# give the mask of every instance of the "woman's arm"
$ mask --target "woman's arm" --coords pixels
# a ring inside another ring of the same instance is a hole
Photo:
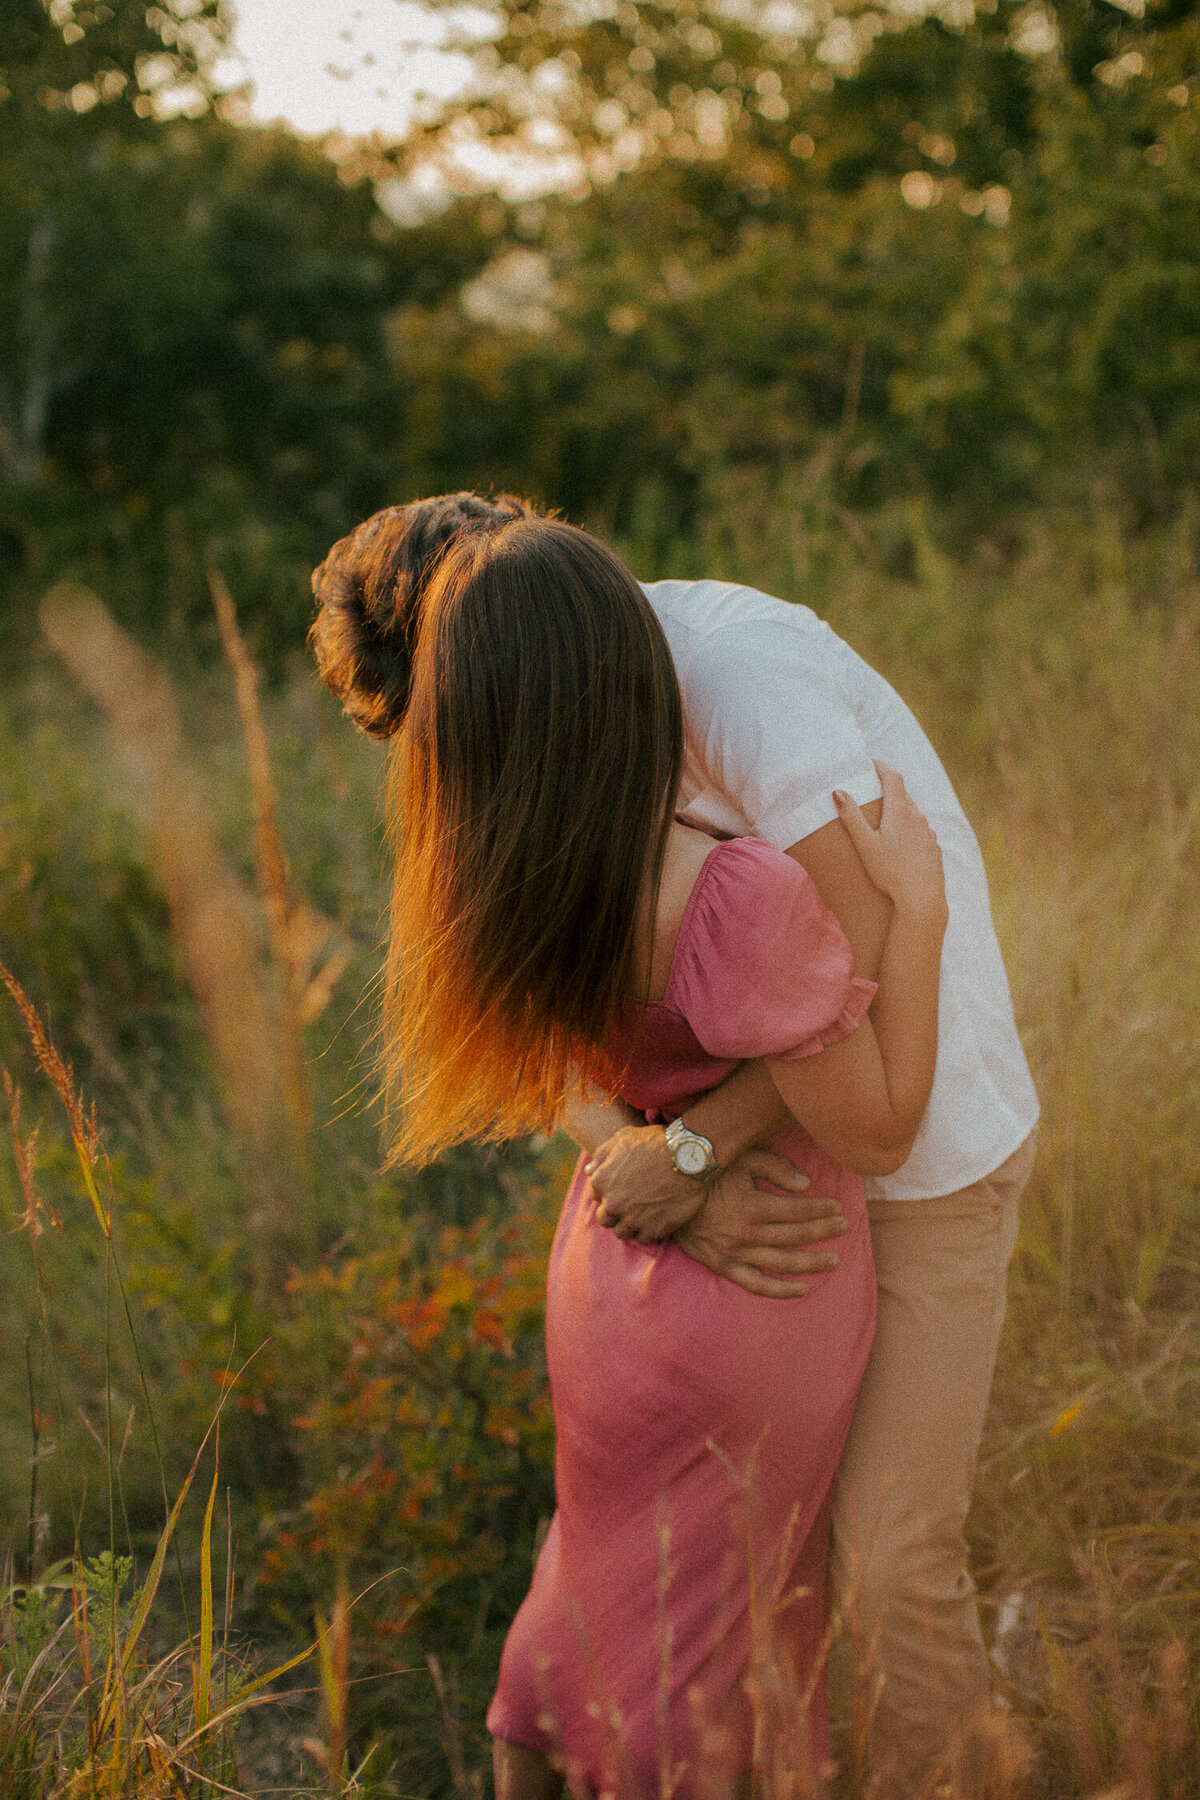
[[[608,1096],[596,1090],[586,1090],[579,1086],[569,1097],[562,1113],[562,1127],[581,1149],[590,1153],[607,1140],[627,1129],[636,1129],[644,1124],[644,1116],[618,1098]]]
[[[602,1221],[648,1243],[670,1234],[688,1215],[688,1181],[673,1170],[660,1127],[651,1127],[615,1102],[605,1114],[602,1103],[593,1108],[568,1109],[567,1128],[584,1149],[595,1153],[590,1179],[604,1203]],[[891,914],[891,900],[871,883],[844,823],[836,819],[787,851],[808,872],[825,902],[836,915],[855,952],[855,974],[873,980],[877,975]],[[726,1168],[750,1147],[764,1144],[794,1123],[762,1061],[746,1063],[687,1110],[686,1124],[712,1141],[718,1162]],[[859,810],[871,827],[880,825],[882,799],[869,802]],[[746,1196],[753,1211],[760,1196]],[[796,1247],[812,1238],[797,1237]]]
[[[795,1117],[837,1162],[864,1173],[888,1174],[905,1161],[928,1101],[936,1059],[938,986],[941,944],[947,917],[940,851],[930,825],[908,797],[901,776],[879,764],[885,799],[864,809],[840,794],[836,801],[846,849],[882,912],[868,919],[855,958],[878,959],[879,990],[869,1019],[848,1039],[813,1058],[748,1065],[687,1111],[686,1122],[712,1139],[719,1161],[729,1157],[723,1123],[740,1082],[743,1091],[733,1118],[738,1149],[782,1129]],[[672,1178],[661,1129],[629,1125],[601,1145],[589,1170],[603,1203],[598,1217],[627,1236],[649,1243],[680,1229],[698,1210],[681,1177]],[[779,1095],[774,1113],[763,1097],[762,1070],[769,1074]],[[658,1185],[654,1201],[647,1204],[650,1178]],[[818,1209],[813,1203],[814,1223],[804,1232],[811,1243]]]
[[[873,1176],[891,1173],[906,1160],[928,1101],[936,1060],[940,958],[947,917],[941,857],[933,831],[907,795],[900,775],[878,764],[885,792],[881,827],[874,831],[852,799],[836,795],[839,814],[872,881],[893,903],[878,975],[879,989],[870,1015],[851,1036],[813,1057],[797,1060],[767,1059],[767,1068],[789,1110],[824,1150],[842,1165]]]

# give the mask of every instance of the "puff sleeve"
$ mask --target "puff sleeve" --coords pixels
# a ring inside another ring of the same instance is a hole
[[[798,1059],[812,1056],[852,1033],[868,1012],[877,984],[854,976],[853,948],[807,873],[791,858],[756,839],[735,839],[717,846],[702,870],[684,918],[670,992],[701,1046],[714,1058],[743,1060],[764,1057]]]

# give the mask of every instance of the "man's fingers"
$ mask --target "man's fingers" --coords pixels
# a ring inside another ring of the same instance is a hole
[[[626,1208],[614,1207],[611,1203],[598,1207],[595,1216],[599,1224],[609,1226],[621,1240],[648,1245],[662,1242],[685,1226],[703,1204],[705,1194],[696,1184],[689,1184],[689,1191],[681,1201],[654,1203]]]
[[[751,1203],[737,1207],[737,1216],[743,1223],[744,1229],[756,1231],[763,1225],[814,1226],[818,1229],[811,1235],[818,1237],[823,1233],[846,1229],[846,1221],[839,1202],[825,1197],[806,1197],[756,1192]]]
[[[603,1165],[590,1164],[585,1166],[584,1173],[596,1194],[603,1197],[605,1191],[607,1170]]]
[[[813,1221],[773,1220],[747,1222],[739,1231],[729,1231],[744,1253],[750,1245],[762,1244],[781,1249],[799,1250],[840,1237],[849,1229],[844,1219],[827,1219]]]
[[[599,1209],[596,1214],[597,1222],[608,1225],[612,1229],[615,1236],[622,1241],[649,1244],[660,1241],[663,1233],[655,1231],[655,1221],[644,1221],[639,1223],[636,1219],[626,1218],[616,1215],[602,1218]]]
[[[794,1193],[804,1193],[810,1186],[810,1180],[788,1160],[766,1149],[750,1149],[738,1158],[733,1168],[757,1181],[766,1181],[775,1186]]]
[[[789,1299],[801,1297],[809,1291],[805,1282],[783,1280],[763,1273],[749,1264],[733,1263],[723,1272],[748,1292],[763,1297],[777,1299]]]
[[[756,1267],[762,1272],[775,1277],[797,1279],[804,1276],[826,1272],[838,1266],[839,1258],[835,1252],[815,1252],[775,1247],[757,1243],[739,1246],[737,1256],[738,1264]]]
[[[787,1194],[756,1189],[749,1205],[740,1209],[757,1221],[783,1223],[812,1222],[846,1218],[840,1202],[832,1196]]]

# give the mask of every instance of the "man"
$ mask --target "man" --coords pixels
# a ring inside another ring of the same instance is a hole
[[[714,835],[758,834],[802,863],[851,939],[859,975],[875,976],[890,905],[870,884],[835,813],[831,791],[844,789],[878,822],[876,759],[895,767],[936,832],[944,857],[950,923],[943,952],[937,1075],[926,1117],[909,1160],[892,1175],[866,1179],[880,1297],[875,1343],[834,1495],[834,1582],[879,1690],[871,1738],[877,1772],[890,1771],[892,1792],[912,1790],[946,1759],[988,1701],[989,1681],[963,1533],[1004,1311],[1006,1270],[1015,1240],[1018,1200],[1031,1172],[1037,1102],[1014,1022],[978,845],[935,753],[915,719],[887,683],[807,609],[726,583],[663,581],[644,587],[670,643],[683,694],[686,742],[679,816]],[[803,1292],[802,1273],[827,1265],[831,1249],[803,1252],[801,1241],[830,1233],[819,1203],[790,1207],[748,1191],[747,1173],[781,1175],[757,1152],[735,1161],[785,1120],[766,1076],[751,1065],[688,1111],[681,1130],[635,1124],[619,1107],[579,1107],[568,1121],[592,1156],[592,1181],[603,1198],[602,1221],[645,1242],[676,1232],[684,1248],[735,1280],[766,1294]],[[706,1203],[697,1208],[696,1188],[708,1179]]]
[[[894,1797],[928,1784],[989,1701],[989,1682],[963,1533],[999,1338],[1019,1200],[1032,1168],[1037,1100],[1017,1035],[978,845],[937,756],[914,718],[890,686],[809,610],[729,583],[662,581],[644,588],[667,636],[682,689],[686,748],[678,812],[688,823],[719,836],[758,834],[805,867],[852,942],[859,975],[875,976],[891,905],[870,883],[833,806],[833,789],[845,790],[877,825],[881,808],[875,760],[892,765],[935,830],[942,852],[950,917],[942,956],[937,1073],[922,1131],[902,1168],[867,1179],[879,1297],[875,1342],[834,1496],[834,1583],[878,1689],[871,1734],[874,1767]],[[672,1235],[691,1254],[752,1291],[774,1297],[804,1294],[804,1275],[836,1262],[837,1204],[798,1192],[804,1178],[761,1146],[790,1121],[764,1068],[747,1063],[670,1126],[648,1125],[618,1103],[581,1097],[568,1111],[567,1126],[589,1152],[602,1223],[646,1243]],[[320,610],[310,638],[325,679],[363,729],[384,739],[402,722],[424,591],[443,548],[462,531],[493,530],[528,512],[523,502],[460,493],[383,510],[336,545],[312,579]]]

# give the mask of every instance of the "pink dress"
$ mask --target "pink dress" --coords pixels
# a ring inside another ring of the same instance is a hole
[[[837,1269],[814,1276],[804,1298],[760,1299],[703,1267],[670,1242],[650,1248],[625,1243],[595,1222],[595,1199],[579,1165],[567,1196],[548,1266],[547,1349],[556,1427],[556,1511],[505,1649],[487,1726],[494,1735],[557,1757],[574,1792],[654,1800],[668,1772],[676,1800],[718,1790],[728,1773],[750,1766],[754,1714],[745,1690],[752,1643],[774,1615],[775,1665],[802,1695],[811,1683],[806,1727],[815,1761],[827,1755],[827,1726],[820,1668],[829,1493],[871,1344],[876,1294],[862,1186],[795,1127],[770,1145],[809,1175],[813,1194],[837,1196],[849,1223]],[[802,868],[758,839],[722,841],[706,859],[685,911],[663,1000],[626,1006],[618,1049],[627,1062],[622,1094],[651,1119],[674,1118],[746,1058],[811,1056],[854,1030],[869,1008],[875,985],[854,977],[851,947]]]

